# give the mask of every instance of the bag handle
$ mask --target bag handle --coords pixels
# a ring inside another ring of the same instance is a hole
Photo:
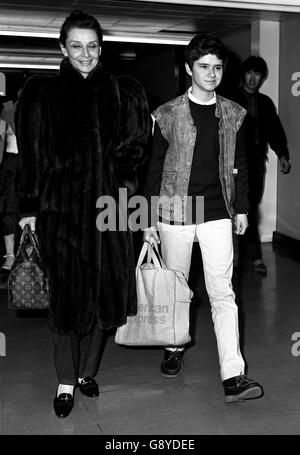
[[[149,244],[148,242],[144,242],[143,246],[140,253],[137,265],[140,268],[147,253],[147,263],[149,263],[153,262],[154,266],[158,268],[166,268],[166,266],[158,250],[157,246],[153,244]]]
[[[156,268],[162,268],[162,259],[160,256],[157,246],[154,244],[148,244],[147,257],[147,262],[151,263],[152,261]]]
[[[40,258],[41,260],[40,255],[38,241],[36,236],[37,235],[32,233],[31,229],[29,224],[26,224],[23,229],[20,241],[20,244],[17,253],[18,256],[21,252],[24,258],[25,251],[24,250],[24,246],[27,239],[28,238],[39,260]],[[26,254],[28,260],[28,256],[26,252]]]

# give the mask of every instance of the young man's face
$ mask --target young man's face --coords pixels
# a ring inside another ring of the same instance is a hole
[[[192,77],[192,94],[196,97],[200,99],[206,100],[210,99],[213,95],[214,90],[218,87],[221,82],[223,74],[223,61],[219,59],[216,55],[208,54],[194,61],[192,70],[187,63],[185,65],[187,73]]]
[[[249,93],[254,93],[258,90],[262,80],[262,73],[254,71],[255,70],[250,70],[244,73],[243,89]]]

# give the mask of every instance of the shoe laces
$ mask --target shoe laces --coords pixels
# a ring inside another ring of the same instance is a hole
[[[84,377],[80,383],[80,385],[85,385],[90,383],[93,382],[93,378],[89,377],[86,377],[85,379]]]
[[[169,355],[167,361],[172,360],[170,359],[174,359],[178,360],[183,361],[183,351],[176,350],[174,351],[169,351]]]
[[[58,396],[59,400],[63,400],[68,401],[71,399],[69,398],[73,396],[72,395],[68,393],[62,393]]]
[[[246,375],[242,374],[244,375],[239,375],[237,378],[237,385],[244,384],[249,384],[253,382],[254,381],[246,376]]]

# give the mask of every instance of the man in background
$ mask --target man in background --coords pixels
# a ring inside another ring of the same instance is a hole
[[[264,59],[258,56],[249,56],[241,66],[242,82],[242,86],[239,90],[235,99],[239,104],[247,110],[247,115],[245,121],[245,132],[248,163],[249,187],[249,209],[248,220],[249,226],[242,241],[246,241],[249,248],[249,252],[252,263],[252,269],[256,272],[265,275],[267,274],[267,268],[262,259],[261,244],[258,226],[259,224],[259,206],[263,196],[268,146],[275,152],[278,157],[281,172],[285,174],[290,171],[289,155],[286,136],[275,107],[271,99],[258,91],[267,77],[268,72],[267,65]]]

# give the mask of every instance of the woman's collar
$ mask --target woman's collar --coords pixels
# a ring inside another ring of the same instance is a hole
[[[63,76],[74,77],[74,79],[79,80],[88,80],[92,78],[95,74],[99,74],[102,70],[102,62],[100,59],[96,67],[89,73],[88,74],[86,78],[83,77],[81,73],[74,68],[71,64],[68,58],[64,58],[61,62],[60,67],[60,72]]]

